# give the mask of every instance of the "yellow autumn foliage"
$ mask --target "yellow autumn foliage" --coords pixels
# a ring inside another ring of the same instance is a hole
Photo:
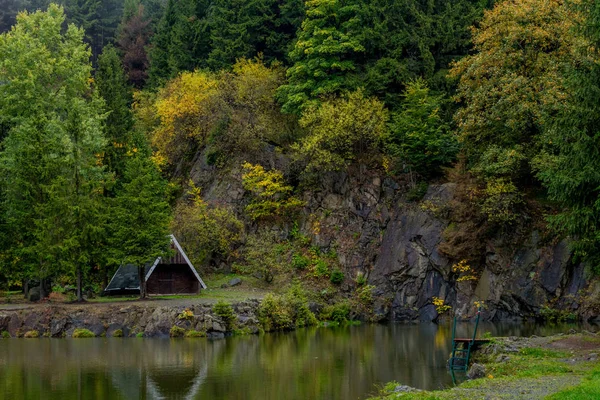
[[[260,58],[253,60],[239,60],[233,67],[233,71],[210,72],[204,71],[184,72],[167,83],[152,100],[151,95],[136,95],[136,116],[148,133],[155,152],[155,158],[169,165],[175,165],[185,160],[205,146],[209,146],[210,162],[215,163],[228,161],[232,154],[249,154],[260,149],[266,142],[277,142],[287,136],[293,135],[294,126],[290,117],[280,113],[279,107],[274,98],[275,91],[282,84],[284,77],[283,70],[277,66],[267,67]]]

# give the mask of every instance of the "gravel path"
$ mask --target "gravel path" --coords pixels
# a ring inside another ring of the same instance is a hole
[[[546,376],[538,378],[524,378],[512,381],[508,381],[500,379],[496,380],[491,379],[487,381],[485,387],[473,388],[455,388],[450,391],[456,399],[483,400],[510,400],[525,399],[530,400],[543,399],[547,396],[562,390],[566,387],[576,385],[581,381],[582,377],[577,375],[561,376]]]

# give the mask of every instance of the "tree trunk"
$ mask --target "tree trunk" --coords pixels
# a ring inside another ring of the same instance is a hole
[[[77,266],[76,270],[77,272],[77,289],[76,287],[77,293],[77,299],[78,303],[83,301],[82,290],[82,271],[81,266]]]
[[[138,266],[138,272],[140,283],[140,298],[144,299],[147,297],[146,290],[146,282],[144,270],[144,266]]]
[[[29,289],[29,279],[27,279],[23,281],[23,288],[24,298],[27,299],[28,299]]]

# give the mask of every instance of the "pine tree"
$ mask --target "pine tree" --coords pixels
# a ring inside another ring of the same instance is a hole
[[[285,112],[297,114],[320,99],[337,94],[345,90],[353,89],[350,77],[356,70],[356,57],[365,50],[357,35],[359,21],[357,17],[358,8],[348,0],[307,0],[306,5],[306,16],[298,35],[298,39],[290,55],[293,65],[287,72],[288,84],[281,87],[278,94],[283,104],[282,108]]]

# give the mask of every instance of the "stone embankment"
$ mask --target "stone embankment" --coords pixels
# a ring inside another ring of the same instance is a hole
[[[194,331],[195,335],[220,338],[232,333],[227,329],[228,323],[213,311],[212,304],[190,304],[156,305],[150,302],[135,304],[124,303],[105,305],[88,304],[80,305],[52,305],[13,310],[0,310],[0,332],[2,337],[72,337],[75,330],[87,329],[98,337],[110,337],[114,336],[131,337],[170,337],[175,331],[179,335]],[[260,329],[257,313],[259,300],[248,300],[232,305],[237,320],[233,323],[237,331],[247,333],[258,333]]]

